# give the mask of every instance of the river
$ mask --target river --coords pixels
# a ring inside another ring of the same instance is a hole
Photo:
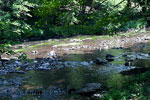
[[[66,100],[71,97],[72,97],[72,94],[69,94],[68,91],[70,89],[74,89],[76,90],[82,88],[85,84],[90,83],[100,83],[103,85],[109,76],[115,73],[120,73],[120,72],[129,70],[133,68],[140,67],[144,67],[148,68],[150,64],[150,43],[139,43],[141,44],[136,44],[127,48],[114,48],[107,50],[96,50],[83,54],[72,54],[65,56],[62,60],[58,61],[57,68],[53,68],[50,70],[43,70],[37,69],[26,71],[26,73],[24,74],[10,73],[11,74],[2,75],[0,78],[0,96],[1,96],[0,100]],[[106,64],[96,64],[95,62],[97,58],[106,59],[107,54],[113,55],[114,56],[113,61],[111,61]]]

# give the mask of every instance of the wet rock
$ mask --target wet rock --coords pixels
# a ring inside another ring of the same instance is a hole
[[[137,53],[133,52],[129,54],[125,54],[122,56],[132,60],[141,59],[150,59],[150,55],[149,54],[139,53]]]
[[[127,57],[128,55],[127,54],[123,54],[122,57]]]
[[[64,66],[67,67],[76,67],[74,66],[79,65],[79,63],[74,61],[66,61],[65,63],[64,61]]]
[[[101,89],[101,84],[99,83],[89,83],[87,84],[82,88],[76,91],[77,94],[84,95],[90,95],[96,93],[97,91]]]
[[[22,79],[23,78],[20,78],[16,77],[15,79],[11,79],[7,80],[4,78],[0,78],[0,85],[6,85],[4,86],[9,85],[21,85],[22,81],[21,83]]]
[[[135,68],[125,71],[119,72],[123,75],[134,75],[144,73],[149,70],[150,70],[150,68],[146,68],[142,67],[144,68]]]
[[[13,73],[22,74],[26,74],[26,72],[24,71],[11,71],[8,73]]]
[[[24,62],[22,65],[23,68],[26,67],[30,66],[31,68],[32,64],[28,62]]]
[[[94,61],[91,61],[88,63],[93,64],[94,64]]]
[[[0,96],[3,97],[8,97],[14,94],[20,93],[19,92],[19,88],[18,87],[10,86],[8,87],[1,87],[0,90]]]
[[[90,64],[88,62],[84,61],[80,63],[81,65],[85,66],[89,66]]]
[[[45,70],[50,70],[51,68],[49,63],[45,63],[43,64],[36,69]]]
[[[100,58],[97,58],[95,61],[96,64],[99,65],[104,65],[109,63],[105,60]]]
[[[26,67],[25,70],[27,71],[35,69],[35,67],[33,66],[29,66],[31,67]]]
[[[5,63],[9,61],[11,60],[9,58],[5,58],[1,57],[3,58],[0,57],[1,64],[4,68],[5,67]]]
[[[125,66],[131,66],[132,64],[132,62],[125,62]]]
[[[0,82],[0,96],[3,97],[10,97],[8,96],[13,97],[15,97],[13,99],[18,97],[22,94],[19,93],[21,93],[21,89],[19,89],[19,87],[22,83],[23,78],[17,77],[15,79],[11,79],[7,80],[4,78],[2,79],[1,77]]]
[[[129,59],[125,59],[125,66],[132,66],[133,65],[133,61],[135,60]]]
[[[111,49],[123,49],[123,47],[114,47]]]
[[[16,60],[15,63],[17,66],[22,66],[22,63],[20,61]]]
[[[107,64],[109,65],[99,68],[98,73],[100,73],[104,75],[109,75],[113,73],[119,73],[123,71],[127,71],[134,68],[135,67],[124,66],[126,65],[121,65],[117,66],[112,64]]]
[[[110,61],[114,61],[115,56],[111,55],[112,54],[107,54],[106,56],[106,60]]]
[[[66,90],[68,94],[75,94],[76,93],[76,89],[74,88],[67,87],[67,89]]]
[[[140,53],[136,54],[139,55],[139,58],[150,58],[149,54]]]
[[[17,70],[16,69],[12,67],[10,67],[6,68],[8,67],[4,68],[0,70],[0,75],[5,75],[9,73],[14,73],[23,74],[27,73],[25,71]]]
[[[9,72],[5,70],[0,70],[0,76],[5,75]]]
[[[8,64],[5,64],[5,68],[11,69],[11,68],[15,69],[17,67],[23,67],[23,63],[21,61],[17,60],[13,61],[13,60],[6,63]]]

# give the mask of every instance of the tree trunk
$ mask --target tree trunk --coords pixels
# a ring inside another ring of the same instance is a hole
[[[150,22],[149,18],[150,16],[149,11],[150,9],[146,6],[148,5],[150,1],[147,0],[145,3],[144,1],[139,3],[142,8],[142,13],[146,21],[147,21],[147,25],[150,26]]]
[[[94,10],[95,2],[95,0],[92,0],[92,4],[91,9]]]
[[[131,6],[131,0],[127,0],[127,7],[130,8]]]

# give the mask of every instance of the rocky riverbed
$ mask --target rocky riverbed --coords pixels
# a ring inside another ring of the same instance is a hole
[[[148,33],[139,33],[132,36],[128,35],[123,35],[111,37],[112,36],[102,36],[104,37],[98,36],[85,36],[77,37],[66,39],[53,39],[40,41],[26,42],[22,44],[13,46],[12,48],[17,51],[22,51],[26,53],[28,57],[33,59],[38,58],[50,58],[58,56],[64,56],[68,54],[78,54],[90,52],[92,50],[98,50],[114,48],[120,49],[124,47],[125,48],[126,48],[133,45],[137,43],[141,43],[142,42],[144,43],[149,41],[150,39],[150,34]]]
[[[13,59],[8,59],[4,62],[0,62],[0,85],[1,83],[0,91],[0,95],[2,100],[17,100],[15,99],[21,100],[22,98],[26,99],[29,98],[29,99],[33,98],[39,100],[58,100],[61,98],[68,98],[72,95],[76,94],[83,95],[83,96],[88,95],[93,98],[98,96],[98,98],[102,97],[103,92],[106,91],[103,89],[104,83],[103,85],[103,80],[112,74],[116,73],[120,73],[124,75],[131,75],[134,71],[134,74],[139,74],[149,70],[150,54],[150,42],[149,44],[150,36],[148,33],[143,35],[139,34],[132,37],[123,37],[106,40],[99,39],[93,40],[90,38],[83,39],[55,40],[55,41],[64,43],[60,44],[44,44],[48,41],[54,41],[54,40],[40,41],[42,44],[37,46],[40,42],[29,42],[11,47],[16,50],[21,47],[28,48],[24,52],[26,53],[28,58],[31,58],[31,60],[21,60],[16,57],[12,56]],[[34,48],[30,48],[34,46],[32,45],[36,45],[36,47]],[[6,58],[5,54],[2,58]]]

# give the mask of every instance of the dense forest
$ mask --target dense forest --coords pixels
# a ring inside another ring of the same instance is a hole
[[[133,29],[137,30],[141,29],[150,25],[150,4],[149,0],[0,0],[0,42],[20,41],[26,39],[38,39],[55,38],[59,38],[72,36],[79,35],[85,35],[97,34],[95,35],[107,34],[112,35],[122,31],[128,31],[129,29]]]

